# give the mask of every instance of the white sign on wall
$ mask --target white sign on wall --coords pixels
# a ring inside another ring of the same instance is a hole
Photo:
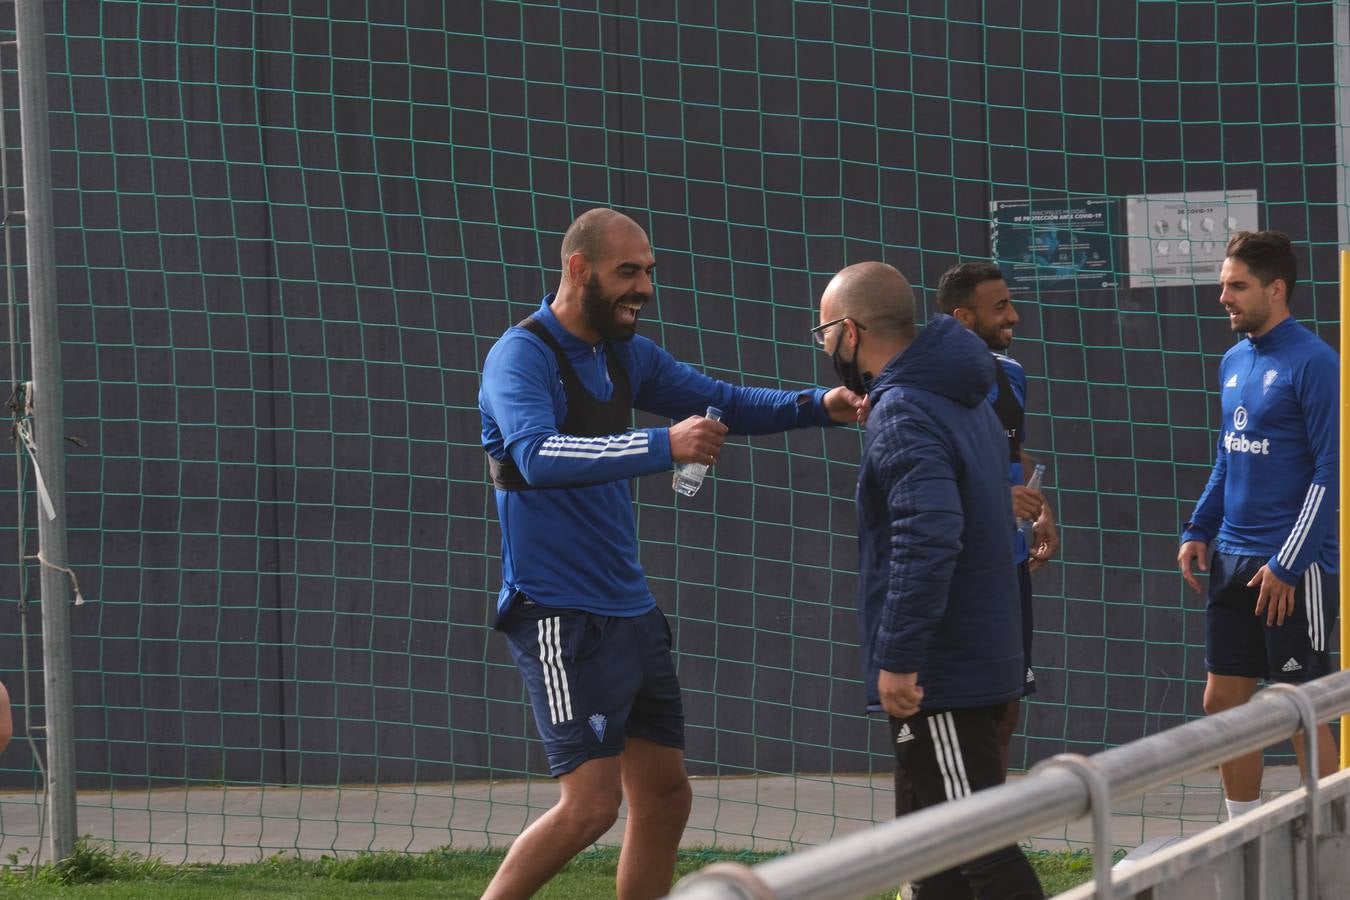
[[[1129,288],[1139,288],[1218,284],[1228,239],[1234,232],[1258,229],[1258,198],[1256,189],[1143,195],[1125,197],[1128,244]]]

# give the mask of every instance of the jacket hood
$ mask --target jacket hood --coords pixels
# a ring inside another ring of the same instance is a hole
[[[882,392],[895,385],[918,387],[949,398],[968,407],[974,407],[985,402],[995,378],[995,365],[991,352],[981,339],[949,315],[940,314],[933,317],[920,331],[913,343],[890,361],[868,388],[874,405]]]

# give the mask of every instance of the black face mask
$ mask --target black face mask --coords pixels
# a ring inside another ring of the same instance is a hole
[[[855,346],[854,358],[846,361],[842,359],[840,352],[844,337],[840,334],[839,341],[831,355],[831,360],[835,370],[843,385],[848,389],[861,396],[866,394],[873,379],[872,373],[860,372],[857,363],[858,347]],[[861,339],[859,333],[859,345]]]

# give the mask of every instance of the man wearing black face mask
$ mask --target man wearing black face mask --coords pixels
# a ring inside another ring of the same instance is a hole
[[[916,332],[912,289],[902,274],[885,263],[867,262],[845,268],[831,281],[821,298],[821,322],[813,331],[847,385],[867,387],[871,406],[856,494],[859,543],[859,620],[868,708],[890,714],[898,781],[907,780],[914,808],[933,806],[1004,782],[997,727],[1010,702],[1021,696],[1023,678],[1020,605],[1008,525],[1012,512],[1008,483],[1008,444],[998,417],[985,399],[994,381],[994,363],[983,342],[949,315],[938,315]],[[1043,898],[1043,892],[1026,858],[1014,844],[916,883],[915,898]]]
[[[834,349],[830,351],[830,358],[836,373],[844,387],[859,395],[865,395],[872,379],[870,372],[864,374],[860,369],[857,358],[858,345],[861,341],[861,332],[866,330],[866,326],[846,315],[824,322],[812,329],[812,336],[819,347],[825,347],[831,329],[838,327],[840,338],[834,342]],[[849,329],[853,329],[851,356],[845,360],[845,334]]]

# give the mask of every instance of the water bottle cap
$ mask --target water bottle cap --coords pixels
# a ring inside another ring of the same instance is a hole
[[[722,410],[714,406],[709,406],[704,417],[711,418],[720,419],[723,414]]]

